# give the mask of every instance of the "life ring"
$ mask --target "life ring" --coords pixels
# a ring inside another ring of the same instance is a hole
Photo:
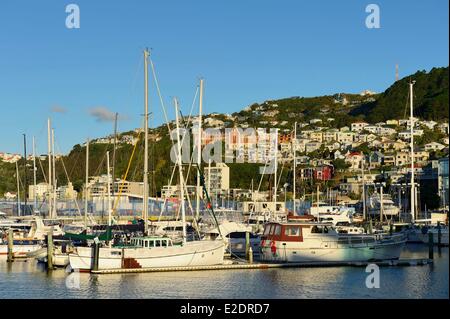
[[[276,244],[274,240],[273,239],[270,243],[270,247],[271,251],[274,256],[276,255]]]

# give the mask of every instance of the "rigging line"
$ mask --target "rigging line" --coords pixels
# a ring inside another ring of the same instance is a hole
[[[151,67],[153,76],[157,90],[164,116],[168,130],[169,133],[169,135],[171,130],[167,114],[166,109],[162,96],[159,85],[159,82],[157,78],[155,68],[152,60],[149,55],[149,59],[148,57]],[[171,139],[172,145],[174,145],[174,141],[172,140]]]
[[[190,113],[186,123],[184,127],[185,130],[184,133],[182,140],[184,143],[184,137],[185,137],[189,126],[192,121],[192,115],[194,106],[197,99],[197,96],[199,91],[199,87],[197,86],[193,101],[191,107]],[[189,178],[191,169],[194,156],[194,152],[192,152],[188,168],[186,179],[187,181]],[[181,118],[184,122],[184,117],[182,113],[181,112],[181,108],[180,111]]]
[[[165,196],[158,220],[158,223],[161,220],[163,212],[164,212],[166,208],[166,204],[168,200],[172,194],[171,192],[170,194],[170,189],[169,187],[169,191],[168,195]],[[173,185],[172,184],[175,172],[176,167],[174,164],[174,169],[172,170],[171,177],[169,182],[169,186]]]
[[[104,161],[105,161],[106,157],[106,151],[103,155],[102,159],[100,163],[96,169],[93,176],[98,176],[101,169],[102,169]]]
[[[158,220],[159,222],[162,217],[162,215],[165,209],[167,200],[170,195],[164,199],[163,205],[160,212],[160,216],[159,216]],[[190,122],[190,120],[188,120],[184,127],[185,130],[180,143],[181,143],[182,146],[184,142],[184,138],[186,137],[187,128]],[[169,186],[172,185],[174,175],[177,168],[177,164],[176,166],[175,164],[172,170],[171,177],[169,182]],[[192,113],[193,107],[195,103],[196,97],[198,93],[198,86],[195,94],[191,109],[191,115]],[[187,178],[188,178],[190,170],[190,168],[192,164],[193,157],[193,153],[192,151],[191,158],[191,162],[188,169],[188,174]],[[181,119],[184,120],[184,117],[180,110]],[[179,211],[178,209],[176,217],[177,216],[179,215]],[[173,145],[173,141],[171,137],[171,139]],[[169,133],[170,135],[170,130]]]
[[[159,88],[159,85],[156,76],[153,64],[151,59],[150,58],[151,67],[152,65],[152,70],[157,88],[161,103],[163,107],[164,114],[166,119],[166,123],[168,128],[168,132],[170,135],[170,128],[166,113],[165,112],[165,108]],[[181,142],[183,145],[184,139],[186,135],[186,131],[190,123],[195,103],[196,102],[199,90],[199,88],[197,85],[196,90],[191,107],[190,114],[187,122],[184,127],[185,129]],[[165,209],[168,196],[166,196],[164,200],[163,205],[160,212],[160,215],[158,219],[159,222]],[[169,187],[172,183],[173,179],[176,168],[176,166],[174,166],[171,176],[169,184]],[[188,170],[188,174],[187,178],[189,177],[190,167],[191,169],[191,162],[190,164]],[[180,109],[181,118],[184,119],[184,118]],[[193,157],[193,153],[191,156],[191,161],[192,163]],[[171,138],[172,145],[174,145],[174,142]]]
[[[264,164],[263,174],[262,172],[260,180],[257,191],[259,192],[261,187],[263,178],[265,174],[267,166],[267,158]]]
[[[125,174],[123,175],[121,184],[119,188],[119,193],[115,200],[114,205],[112,210],[112,214],[114,214],[117,208],[117,207],[119,200],[119,199],[123,192],[123,187],[124,185],[129,172],[134,155],[138,144],[138,142],[136,142],[135,146],[134,144],[133,150],[130,157]],[[141,131],[140,130],[137,137],[138,141],[141,133]]]
[[[68,175],[66,167],[64,163],[63,156],[61,156],[61,159],[60,159],[65,173],[67,178],[68,182],[71,183],[69,175]],[[80,215],[81,217],[81,211],[77,201],[75,197],[74,203],[75,202],[78,212]],[[61,150],[57,141],[55,141],[56,146],[60,153],[61,153]]]
[[[139,150],[136,157],[136,161],[133,170],[132,174],[130,176],[131,180],[136,180],[137,172],[138,168],[142,167],[142,165],[140,165],[141,161],[143,162],[143,152],[139,152]],[[138,143],[142,143],[141,142],[139,138],[137,140],[138,146],[135,147],[140,148],[138,149],[143,148],[143,145]],[[140,125],[141,128],[144,127],[145,119],[145,117],[142,117],[141,126]],[[145,131],[142,129],[141,129],[137,131],[139,134]],[[145,142],[145,138],[144,139],[143,137],[142,142]]]
[[[71,168],[70,174],[72,177],[73,173],[73,172],[77,164],[81,153],[81,148],[80,150],[76,155],[75,162],[74,160],[74,165],[72,165],[72,170]]]
[[[43,168],[42,162],[40,158],[40,156],[36,157],[38,158],[38,163],[39,161],[40,166],[43,176],[45,183],[47,183],[47,180],[45,172]]]
[[[279,185],[281,181],[283,171],[285,163],[283,161],[282,167],[280,172],[280,176],[277,183],[277,189],[279,189]]]

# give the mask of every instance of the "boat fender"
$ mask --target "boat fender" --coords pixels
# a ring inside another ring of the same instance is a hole
[[[275,255],[276,257],[276,244],[274,240],[272,240],[270,244],[271,251],[274,257]]]

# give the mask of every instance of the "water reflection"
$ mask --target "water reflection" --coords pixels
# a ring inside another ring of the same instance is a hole
[[[441,254],[435,253],[434,265],[403,267],[380,267],[380,289],[367,289],[365,282],[368,274],[363,267],[297,268],[253,270],[175,272],[131,274],[94,275],[83,273],[69,274],[63,269],[47,271],[45,266],[32,261],[16,261],[8,264],[5,258],[0,258],[0,298],[118,298],[122,299],[149,298],[323,298],[448,298],[448,275],[449,271],[448,248],[441,248]],[[428,247],[421,245],[412,245],[405,248],[401,258],[428,258]]]

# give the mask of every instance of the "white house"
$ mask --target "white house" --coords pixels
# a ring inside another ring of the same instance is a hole
[[[427,151],[432,151],[441,150],[445,148],[445,145],[436,142],[432,142],[424,145],[424,149]]]
[[[345,162],[349,164],[350,164],[349,170],[357,170],[361,168],[364,160],[364,156],[362,153],[358,152],[348,152],[345,156]]]
[[[361,122],[357,122],[351,123],[351,131],[356,132],[361,132],[364,128],[365,127],[369,125],[369,124],[363,121],[359,121]]]

